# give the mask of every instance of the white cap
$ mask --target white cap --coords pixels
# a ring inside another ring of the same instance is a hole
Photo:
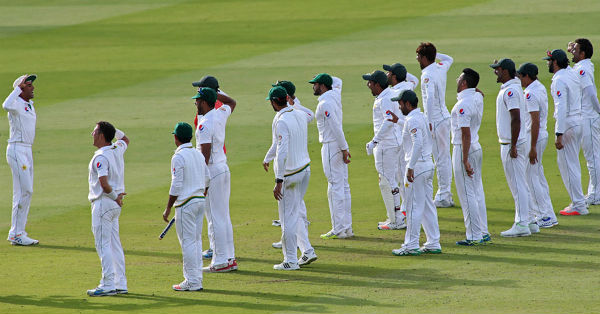
[[[27,74],[26,74],[24,75],[23,75],[19,77],[15,80],[13,84],[13,88],[16,88],[22,81],[26,76],[27,78]]]

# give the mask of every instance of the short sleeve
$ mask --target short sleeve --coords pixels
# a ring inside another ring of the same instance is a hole
[[[527,107],[528,112],[535,112],[540,111],[539,101],[535,94],[531,91],[527,91],[525,94],[525,99]]]
[[[470,127],[471,117],[473,113],[470,107],[464,103],[460,103],[457,109],[457,118],[458,126],[462,128],[463,127]]]
[[[581,87],[583,89],[587,88],[589,86],[593,86],[594,84],[590,75],[590,73],[586,72],[585,69],[581,68],[575,71],[577,71],[577,73],[576,73],[580,81]]]
[[[519,99],[520,95],[519,94],[516,90],[512,88],[508,88],[504,93],[503,97],[505,105],[507,109],[507,110],[520,109],[520,103]]]
[[[211,123],[205,120],[204,121],[200,121],[197,128],[197,144],[203,144],[212,143],[212,136],[213,128]],[[222,108],[226,106],[221,107]]]
[[[105,176],[108,176],[109,170],[109,165],[108,161],[104,156],[100,155],[98,155],[94,160],[94,168],[98,175],[98,178]]]

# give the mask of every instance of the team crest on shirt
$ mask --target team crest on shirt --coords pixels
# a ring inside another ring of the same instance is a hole
[[[226,109],[222,107],[220,107],[219,110],[226,111]]]
[[[429,78],[425,78],[424,81],[424,83],[428,83],[429,82]]]
[[[176,170],[176,168],[173,168],[173,174],[175,174]]]
[[[325,116],[328,117],[330,116],[330,113],[327,111],[325,111]]]
[[[556,93],[558,97],[561,97],[562,95],[563,94],[559,91],[556,92]]]
[[[462,116],[464,114],[464,110],[465,109],[461,108],[460,107],[459,112]]]
[[[528,92],[525,97],[526,97],[527,100],[530,100],[531,96]]]
[[[508,91],[507,95],[510,97],[512,97],[514,95],[512,91]]]
[[[97,162],[96,165],[97,169],[101,169],[102,165],[101,162]]]
[[[386,115],[390,115],[391,113],[390,109],[389,111],[388,109],[386,112]]]
[[[579,73],[581,76],[585,75],[585,71],[584,70],[580,70]]]
[[[25,106],[24,109],[27,113],[29,110],[30,110],[28,106]]]
[[[27,166],[25,165],[23,165],[22,168],[23,170],[27,170]]]
[[[443,65],[443,63],[441,62],[437,63],[440,65]]]
[[[413,128],[410,132],[414,134],[418,133],[417,132],[417,128]]]

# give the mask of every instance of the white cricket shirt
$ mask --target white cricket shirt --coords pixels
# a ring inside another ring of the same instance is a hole
[[[445,97],[447,73],[454,60],[449,56],[438,53],[435,57],[440,60],[440,62],[431,64],[422,70],[421,81],[422,102],[424,111],[430,123],[438,122],[451,117],[445,104]]]
[[[425,115],[421,112],[419,108],[416,108],[407,115],[403,131],[403,146],[405,154],[405,159],[409,168],[413,170],[417,162],[424,162],[432,160],[432,145],[431,140],[432,138],[429,130],[428,121]]]
[[[36,115],[32,99],[28,102],[18,96],[23,92],[18,85],[8,96],[2,104],[3,109],[7,111],[10,129],[8,143],[17,143],[31,146],[33,144],[35,136]]]
[[[223,104],[220,108],[211,110],[199,119],[195,134],[196,138],[196,147],[199,151],[201,148],[201,144],[212,143],[210,158],[208,164],[214,164],[225,163],[227,162],[227,158],[223,149],[225,138],[225,132],[227,120],[231,114],[231,107],[225,104]]]
[[[451,112],[451,143],[454,145],[462,145],[462,132],[461,128],[466,127],[470,128],[471,144],[477,143],[479,138],[478,136],[478,132],[480,128],[483,111],[483,96],[477,92],[475,88],[468,88],[457,94],[457,102],[454,106]]]
[[[535,81],[525,88],[524,92],[526,105],[527,105],[527,110],[529,113],[534,112],[539,112],[540,126],[539,130],[538,139],[548,138],[547,124],[548,112],[548,102],[547,91],[545,87],[539,80],[535,80]],[[527,116],[526,127],[527,133],[530,134],[531,132],[531,127],[532,123],[530,114]],[[528,134],[528,138],[530,137]]]
[[[375,99],[373,107],[373,120],[374,136],[373,140],[377,142],[382,147],[397,147],[401,145],[402,141],[401,137],[399,135],[398,129],[399,125],[387,120],[392,118],[391,112],[398,116],[402,116],[399,109],[398,102],[392,102],[391,98],[395,97],[392,90],[388,87],[381,92]]]
[[[555,133],[563,133],[568,129],[581,123],[581,98],[582,94],[580,80],[572,69],[567,68],[558,70],[552,77],[551,92],[554,102],[554,117],[556,121],[555,126]]]
[[[594,65],[590,59],[584,59],[574,64],[573,70],[580,79],[580,85],[582,91],[589,86],[593,86],[595,90]],[[596,119],[600,114],[594,109],[592,103],[594,102],[589,98],[592,96],[582,93],[581,108],[582,118],[589,118]]]
[[[274,162],[274,170],[276,179],[282,179],[286,176],[291,175],[304,169],[310,162],[307,146],[307,124],[314,118],[306,112],[296,109],[289,106],[280,110],[275,128],[275,136],[277,140],[276,156]]]
[[[210,178],[208,169],[206,165],[204,157],[201,152],[194,148],[191,143],[184,143],[177,148],[171,160],[171,167],[172,179],[169,194],[173,196],[178,196],[174,206],[177,207],[182,205],[193,197],[204,197],[204,190],[209,184]]]
[[[123,173],[119,173],[119,169],[116,165],[115,156],[113,149],[113,145],[108,145],[96,150],[88,166],[89,174],[88,178],[89,188],[88,200],[92,202],[100,198],[105,194],[99,180],[100,177],[106,176],[109,184],[114,191],[118,193],[116,189],[123,178]]]
[[[272,141],[271,145],[264,158],[263,163],[266,163],[271,161],[275,158],[276,154],[277,140],[275,129],[277,121],[281,112],[281,111],[276,113],[273,119],[272,124]],[[298,98],[294,98],[294,104],[292,108],[303,111],[310,117],[310,121],[314,120],[314,112],[306,107],[302,106]]]
[[[330,90],[317,97],[319,102],[316,109],[315,117],[317,121],[317,126],[319,133],[319,142],[324,143],[336,142],[341,150],[348,150],[348,145],[345,139],[342,126],[342,110],[340,94],[336,91]]]
[[[525,124],[527,120],[528,112],[525,104],[523,92],[519,78],[514,78],[502,84],[496,100],[496,113],[497,135],[501,144],[511,144],[511,117],[510,110],[519,109],[521,124],[517,144],[524,142],[526,139],[526,129]]]

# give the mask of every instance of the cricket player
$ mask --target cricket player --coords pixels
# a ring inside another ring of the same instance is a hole
[[[17,78],[12,85],[13,89],[1,106],[7,112],[10,127],[6,158],[12,172],[13,184],[13,192],[11,225],[7,240],[13,245],[21,245],[26,246],[39,244],[38,240],[30,238],[25,230],[33,191],[33,166],[32,147],[35,137],[36,115],[35,108],[33,107],[34,87],[33,83],[37,77],[35,74],[29,75],[25,74]]]
[[[314,95],[319,97],[315,115],[317,120],[317,126],[319,133],[319,140],[323,145],[321,150],[323,169],[328,181],[328,198],[332,224],[332,229],[328,232],[321,235],[322,239],[348,238],[353,236],[352,225],[350,188],[348,181],[348,165],[351,157],[348,145],[345,138],[342,125],[341,80],[334,80],[328,73],[320,73],[308,82],[313,84]]]
[[[276,120],[272,138],[276,140],[276,150],[274,159],[275,185],[273,192],[278,204],[282,230],[282,250],[284,257],[283,262],[272,267],[276,270],[297,270],[301,266],[307,265],[318,259],[308,238],[308,222],[306,216],[306,210],[302,202],[308,186],[310,175],[310,160],[307,148],[307,125],[315,118],[311,111],[301,110],[294,106],[288,106],[288,93],[282,86],[275,86],[270,90],[267,98],[276,113]],[[297,255],[297,248],[300,248],[302,255],[299,261]]]
[[[537,66],[531,63],[524,63],[517,71],[521,84],[524,89],[525,100],[529,116],[526,120],[527,140],[527,146],[529,149],[526,171],[527,182],[530,194],[530,221],[535,221],[540,228],[550,228],[558,224],[549,193],[549,187],[545,177],[542,162],[543,156],[548,140],[547,122],[548,112],[548,104],[547,91],[543,84],[537,79],[538,71]]]
[[[191,125],[183,122],[178,122],[173,131],[175,144],[177,148],[171,160],[172,178],[167,205],[163,213],[164,222],[169,222],[169,217],[172,207],[175,206],[175,218],[177,235],[182,249],[184,281],[179,284],[173,285],[172,289],[176,291],[199,291],[203,290],[202,281],[202,223],[205,207],[205,196],[208,189],[210,177],[203,154],[195,149],[190,142],[194,133]]]
[[[564,184],[571,199],[571,204],[559,212],[561,215],[570,216],[585,215],[589,214],[581,186],[581,170],[578,157],[580,149],[582,132],[581,101],[582,93],[580,79],[577,73],[569,68],[569,61],[565,52],[559,48],[548,52],[544,60],[547,60],[549,72],[554,74],[552,78],[551,91],[554,103],[555,133],[556,137],[555,144],[557,151],[557,160],[560,173]]]
[[[311,121],[314,120],[314,114],[311,110],[301,105],[300,101],[295,95],[296,88],[292,81],[282,80],[272,84],[272,87],[281,86],[286,90],[288,96],[288,105],[295,109],[300,110],[305,112],[309,115],[313,117]],[[277,145],[277,141],[276,137],[272,137],[272,143],[263,161],[262,165],[264,170],[268,173],[269,164],[275,157]],[[272,248],[282,249],[282,243],[283,242],[279,241],[272,244]],[[276,115],[273,120],[272,125],[272,134],[275,134],[275,128],[278,116]],[[281,227],[280,217],[273,221],[273,226]],[[302,201],[301,206],[301,211],[306,212],[306,207],[303,199]],[[307,225],[311,222],[306,221]]]
[[[581,143],[589,174],[588,193],[586,196],[586,203],[589,205],[600,205],[600,106],[597,95],[594,77],[594,64],[590,61],[593,54],[593,47],[590,41],[584,38],[580,38],[569,44],[568,51],[572,53],[573,69],[580,79],[582,94],[581,114],[582,118],[582,132]]]
[[[194,97],[198,111],[203,116],[199,120],[196,132],[196,148],[203,154],[211,176],[211,190],[207,194],[208,200],[206,204],[207,217],[211,224],[214,247],[214,252],[210,266],[204,267],[204,271],[211,272],[226,272],[236,270],[238,266],[235,256],[232,226],[229,211],[230,183],[230,174],[225,153],[223,149],[226,123],[230,115],[236,106],[236,102],[223,94],[218,94],[211,88],[202,87]],[[224,103],[219,109],[214,109],[217,98]]]
[[[433,156],[437,170],[438,188],[434,201],[436,207],[453,207],[454,204],[451,191],[452,171],[452,166],[450,152],[450,115],[445,103],[445,96],[447,73],[454,60],[449,56],[437,52],[436,48],[431,42],[424,42],[419,45],[416,51],[417,55],[416,58],[422,70],[421,81],[421,89],[424,113],[427,117],[434,142],[433,149]],[[436,58],[440,60],[439,64],[435,62]]]
[[[527,120],[527,112],[520,80],[515,78],[516,72],[514,61],[505,58],[490,65],[497,77],[497,82],[502,84],[496,100],[496,116],[497,132],[501,146],[501,158],[507,182],[515,202],[515,222],[511,228],[500,233],[504,237],[530,236],[532,231],[539,232],[537,224],[530,224],[529,209],[529,193],[524,174],[526,170],[526,162],[527,147],[526,128],[521,126],[521,122]]]
[[[479,79],[479,74],[471,68],[464,68],[457,80],[457,101],[451,112],[451,141],[453,145],[453,152],[452,157],[455,183],[463,214],[466,233],[466,238],[455,243],[464,246],[472,246],[492,241],[488,231],[485,198],[482,181],[482,151],[478,134],[480,128],[483,112],[483,95],[476,90]]]
[[[378,230],[396,230],[406,227],[403,220],[404,216],[401,211],[400,189],[397,182],[398,162],[402,141],[397,130],[398,124],[389,121],[392,112],[398,116],[399,109],[396,104],[390,100],[394,95],[389,87],[387,75],[382,71],[377,70],[371,73],[362,75],[363,79],[367,81],[367,86],[375,98],[373,106],[373,120],[374,136],[371,141],[366,144],[367,155],[374,155],[375,167],[378,173],[379,179],[379,185],[387,214],[387,222],[378,225]],[[391,196],[392,202],[389,201]]]
[[[433,203],[433,179],[434,165],[432,159],[432,140],[426,116],[418,108],[418,98],[412,90],[403,90],[399,96],[390,99],[398,102],[401,110],[406,118],[404,125],[402,142],[404,147],[406,165],[406,174],[404,180],[407,209],[407,228],[404,242],[400,248],[392,251],[394,255],[401,256],[427,254],[438,254],[442,253],[440,242],[440,235],[436,209]],[[419,241],[421,225],[426,233],[427,242],[419,249]],[[392,113],[391,121],[397,123],[398,117]]]
[[[99,121],[92,132],[93,144],[97,149],[89,164],[89,191],[88,198],[91,203],[92,213],[92,231],[94,236],[96,249],[101,261],[102,271],[102,278],[97,288],[86,291],[88,295],[93,297],[128,293],[125,272],[125,261],[119,234],[119,221],[124,193],[124,169],[123,158],[130,142],[123,132],[117,129],[107,121]],[[113,145],[112,140],[117,134],[117,140]]]

